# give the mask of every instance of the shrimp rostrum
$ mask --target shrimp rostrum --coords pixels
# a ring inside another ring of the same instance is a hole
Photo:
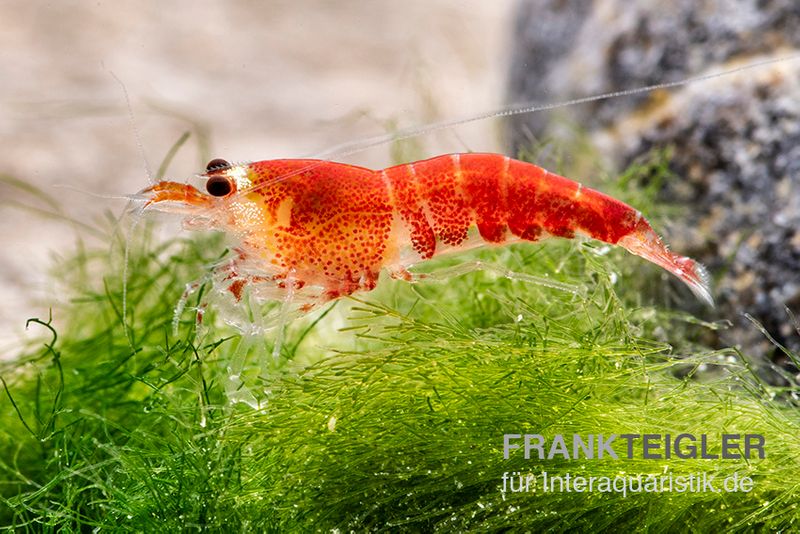
[[[442,253],[483,244],[502,244],[517,241],[537,241],[549,236],[571,238],[579,234],[623,248],[654,263],[680,278],[702,301],[712,303],[706,271],[697,261],[671,253],[639,211],[620,201],[537,166],[497,154],[453,154],[377,170],[323,160],[285,159],[233,165],[221,160],[211,160],[204,175],[206,192],[187,184],[163,181],[144,190],[147,200],[145,208],[186,214],[186,227],[223,230],[238,240],[233,259],[216,267],[226,290],[239,300],[245,287],[260,298],[297,302],[303,312],[325,302],[360,291],[372,291],[383,268],[396,278],[414,279],[408,268]]]

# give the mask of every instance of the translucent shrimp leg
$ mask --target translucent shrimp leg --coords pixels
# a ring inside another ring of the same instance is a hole
[[[273,347],[272,356],[275,361],[279,361],[281,348],[285,337],[285,330],[291,311],[291,306],[294,300],[296,285],[295,277],[291,276],[285,280],[286,288],[286,292],[281,304],[278,317],[277,331]]]
[[[544,277],[513,271],[494,264],[478,260],[475,260],[444,268],[430,273],[422,273],[410,271],[402,271],[406,274],[393,274],[394,277],[406,280],[413,283],[422,282],[445,282],[455,277],[477,271],[484,271],[491,272],[500,277],[538,285],[555,289],[576,295],[585,295],[585,290],[580,287],[560,282]]]

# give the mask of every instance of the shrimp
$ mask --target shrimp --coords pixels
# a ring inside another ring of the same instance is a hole
[[[398,279],[415,280],[407,268],[443,253],[484,245],[500,245],[520,241],[536,242],[547,237],[572,238],[578,234],[623,248],[658,265],[678,277],[700,299],[713,306],[706,269],[698,262],[671,252],[638,210],[620,201],[530,163],[491,153],[451,154],[377,170],[324,160],[282,159],[234,165],[220,159],[211,160],[204,174],[206,193],[188,184],[162,181],[142,191],[146,208],[184,214],[187,228],[221,230],[237,238],[234,260],[217,267],[227,290],[239,301],[246,286],[259,298],[300,301],[303,313],[334,299],[375,288],[382,269]]]

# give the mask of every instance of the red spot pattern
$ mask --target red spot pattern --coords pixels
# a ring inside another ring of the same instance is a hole
[[[349,294],[359,289],[371,289],[384,262],[391,231],[393,213],[387,188],[379,173],[363,168],[344,164],[312,160],[271,160],[252,164],[250,170],[256,177],[255,183],[264,185],[251,193],[261,197],[267,216],[266,234],[262,233],[251,236],[250,247],[265,248],[261,242],[270,241],[271,249],[279,251],[271,256],[270,261],[282,270],[293,270],[298,280],[324,285],[332,298],[333,294]],[[290,203],[289,220],[279,220],[281,206],[286,202]]]
[[[632,232],[639,216],[635,210],[619,201],[534,165],[495,154],[462,154],[441,156],[412,164],[387,169],[386,173],[394,178],[400,176],[417,184],[394,184],[395,189],[405,193],[397,198],[398,209],[418,241],[425,243],[425,253],[431,250],[425,222],[426,211],[429,218],[428,223],[438,242],[452,246],[463,243],[471,226],[476,225],[484,241],[500,244],[506,239],[508,232],[525,240],[535,241],[545,233],[559,237],[572,238],[579,229],[595,239],[613,243]],[[416,190],[418,195],[408,197],[405,192]],[[413,215],[405,215],[404,207]]]
[[[409,164],[388,168],[384,171],[384,175],[391,185],[395,208],[409,232],[412,247],[424,260],[432,257],[435,251],[436,243],[434,232],[423,210],[420,200],[425,195],[420,190],[419,183],[415,178]]]
[[[423,260],[437,253],[437,243],[457,247],[467,239],[469,227],[476,226],[486,242],[502,243],[509,233],[526,240],[537,241],[545,232],[555,236],[572,237],[579,229],[597,239],[612,243],[631,233],[641,217],[635,210],[621,202],[536,166],[494,154],[462,154],[441,156],[427,160],[376,171],[344,164],[317,160],[271,160],[251,164],[250,171],[259,187],[247,195],[257,195],[267,220],[265,226],[246,233],[245,242],[251,249],[262,250],[265,258],[279,269],[306,283],[323,285],[325,298],[330,299],[375,287],[379,273],[397,244],[392,242],[395,213],[408,232],[412,247]],[[238,299],[242,288],[230,287]]]
[[[605,242],[614,243],[631,232],[639,216],[634,209],[619,201],[534,165],[511,159],[508,169],[507,193],[509,200],[508,222],[511,232],[523,239],[534,240],[544,232],[555,236],[569,238],[574,237],[576,231],[581,230],[591,237]]]
[[[474,211],[474,219],[480,234],[485,241],[493,243],[502,243],[505,239],[507,231],[507,214],[508,210],[506,190],[507,184],[507,158],[497,154],[465,154],[459,156],[458,162],[461,173],[462,188]]]
[[[237,302],[241,300],[242,296],[242,292],[244,288],[246,281],[243,279],[236,279],[229,285],[227,289],[233,294]]]
[[[464,190],[461,186],[461,174],[455,166],[453,156],[446,155],[412,164],[408,164],[409,174],[416,179],[420,203],[426,211],[437,239],[447,245],[456,246],[462,243],[466,239],[468,229],[472,222],[472,208]]]

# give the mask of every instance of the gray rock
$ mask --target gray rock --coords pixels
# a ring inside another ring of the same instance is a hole
[[[571,120],[587,129],[593,142],[619,170],[654,148],[673,147],[670,169],[681,179],[665,183],[660,196],[664,201],[689,205],[688,215],[671,229],[669,239],[674,248],[695,256],[709,267],[715,280],[716,312],[705,312],[734,322],[734,327],[720,333],[719,345],[737,345],[755,357],[770,357],[792,367],[743,314],[755,316],[777,340],[800,354],[800,335],[785,308],[800,316],[800,60],[775,64],[670,90],[570,107]],[[800,48],[800,3],[793,0],[701,0],[651,1],[597,0],[593,2],[520,1],[508,97],[511,102],[548,102],[678,80],[768,58],[786,56]],[[541,113],[514,117],[509,123],[511,149],[517,150],[552,131],[559,115]]]

